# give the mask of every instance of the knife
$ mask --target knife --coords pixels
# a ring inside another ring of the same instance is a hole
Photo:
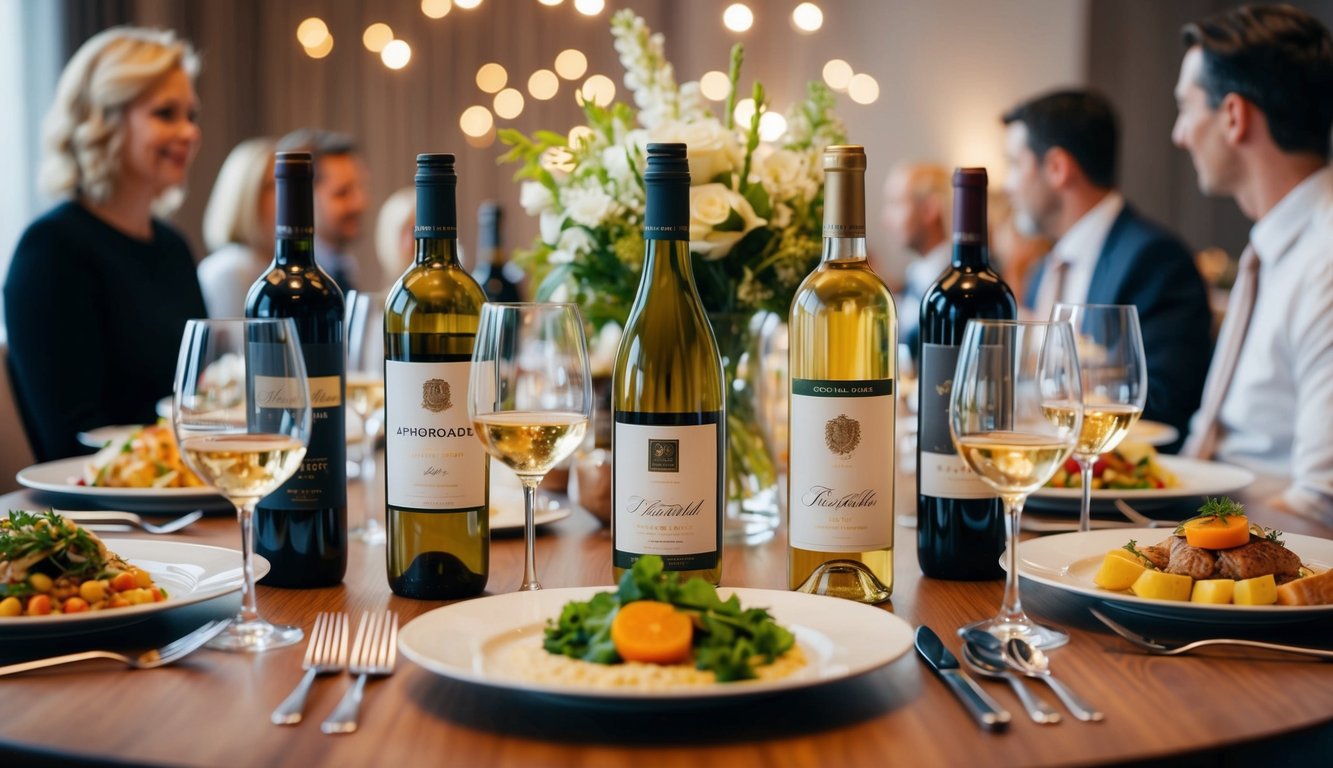
[[[915,646],[918,653],[950,688],[984,730],[1001,731],[1006,728],[1011,718],[1009,712],[1005,710],[960,669],[959,661],[943,644],[938,635],[925,624],[916,629]]]

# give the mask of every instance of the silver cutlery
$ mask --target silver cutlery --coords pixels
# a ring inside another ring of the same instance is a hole
[[[89,511],[56,511],[63,517],[93,530],[99,529],[99,524],[127,525],[136,527],[150,534],[168,534],[176,532],[202,518],[204,514],[202,510],[196,510],[161,525],[148,522],[135,513],[109,510]]]
[[[304,676],[294,689],[271,714],[271,723],[278,725],[293,725],[302,721],[304,706],[310,689],[316,676],[340,672],[347,663],[348,647],[348,614],[320,612],[316,618],[303,662]]]
[[[1302,655],[1325,660],[1333,660],[1333,650],[1329,650],[1261,641],[1227,638],[1212,638],[1177,644],[1172,644],[1135,633],[1106,616],[1094,608],[1089,608],[1090,612],[1100,621],[1118,635],[1137,646],[1155,655],[1171,656],[1185,654],[1202,647],[1215,646],[1227,646],[1251,648]]]
[[[1152,519],[1134,509],[1122,499],[1114,499],[1114,507],[1129,520],[1142,527],[1153,528],[1169,528],[1174,529],[1180,525],[1180,521]]]
[[[1046,702],[1034,694],[1017,674],[1011,671],[1005,662],[998,639],[988,633],[978,630],[968,630],[964,635],[965,641],[962,649],[963,661],[973,671],[983,676],[1006,681],[1011,687],[1033,721],[1042,724],[1055,724],[1060,722],[1062,716]],[[995,643],[984,642],[978,637],[974,638],[974,633],[977,637],[983,635]]]
[[[1004,642],[1004,655],[1007,662],[1017,671],[1028,676],[1044,680],[1066,707],[1077,719],[1087,722],[1101,722],[1104,718],[1103,713],[1095,709],[1054,676],[1050,670],[1049,660],[1041,650],[1020,637],[1013,637]]]
[[[915,644],[917,652],[949,687],[983,729],[997,731],[1006,729],[1011,719],[1010,713],[989,696],[980,686],[960,669],[958,660],[944,645],[936,633],[927,626],[923,625],[916,629]]]
[[[116,652],[104,650],[94,650],[29,661],[0,667],[0,676],[18,673],[91,659],[109,659],[121,662],[133,669],[152,669],[170,664],[183,658],[201,647],[231,624],[229,619],[208,622],[186,635],[161,648],[147,651],[136,656],[129,656]]]
[[[393,674],[397,651],[398,615],[391,611],[385,611],[382,615],[363,612],[358,628],[348,671],[359,676],[355,683],[344,696],[330,716],[321,725],[321,730],[327,734],[351,733],[357,730],[359,711],[367,676],[385,676]]]

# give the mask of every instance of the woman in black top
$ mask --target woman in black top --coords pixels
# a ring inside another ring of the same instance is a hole
[[[17,246],[4,287],[10,370],[19,407],[36,458],[45,461],[86,452],[76,439],[77,432],[106,425],[151,423],[156,401],[171,394],[178,350],[186,319],[206,314],[188,245],[179,234],[152,214],[174,208],[200,140],[193,80],[199,64],[191,46],[165,31],[120,27],[93,36],[70,60],[60,78],[54,103],[44,125],[43,186],[65,200],[28,227]]]

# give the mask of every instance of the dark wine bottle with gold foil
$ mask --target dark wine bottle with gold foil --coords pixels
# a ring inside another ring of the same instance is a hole
[[[388,583],[395,594],[418,599],[452,599],[480,594],[487,582],[489,569],[489,456],[473,432],[467,405],[472,352],[485,294],[459,262],[456,208],[456,177],[453,154],[422,154],[417,157],[416,259],[388,293],[385,311],[386,456],[385,460]]]

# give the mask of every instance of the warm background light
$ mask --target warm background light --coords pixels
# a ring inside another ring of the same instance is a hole
[[[382,61],[386,67],[396,70],[401,69],[409,63],[412,54],[409,44],[402,40],[392,40],[384,46],[380,54]]]
[[[316,46],[304,48],[306,54],[313,59],[321,59],[327,57],[332,51],[334,44],[334,39],[332,35],[326,35],[322,43]]]
[[[832,59],[825,64],[822,71],[824,80],[829,87],[837,91],[843,91],[848,87],[853,75],[853,69],[846,61],[839,59]]]
[[[473,9],[477,7],[481,4],[482,0],[454,0],[454,4],[463,9]]]
[[[742,3],[734,3],[726,8],[723,15],[723,22],[727,29],[737,32],[744,32],[751,28],[754,20],[753,13],[749,7]]]
[[[330,35],[327,25],[323,20],[317,17],[310,17],[302,21],[297,28],[297,38],[301,45],[307,49],[321,46]]]
[[[380,53],[388,43],[394,39],[392,29],[386,23],[374,23],[367,27],[363,34],[363,44],[368,51],[375,53]]]
[[[560,4],[563,0],[539,0],[540,3],[547,6],[556,6]]]
[[[422,13],[429,18],[436,19],[442,18],[448,14],[451,8],[452,4],[451,0],[422,0],[421,5]]]
[[[480,137],[486,135],[493,127],[494,121],[490,110],[483,106],[478,105],[467,108],[460,117],[460,127],[465,135],[473,137]]]
[[[524,107],[524,98],[518,90],[513,88],[505,88],[496,94],[493,103],[494,110],[497,116],[504,119],[513,119],[520,115]]]
[[[581,104],[585,101],[590,101],[596,105],[604,107],[610,104],[615,98],[616,88],[614,83],[608,76],[598,74],[590,77],[585,81],[578,94],[582,97]]]
[[[705,73],[699,80],[700,90],[704,97],[714,101],[722,101],[729,95],[731,88],[730,80],[726,73],[714,70]]]
[[[574,80],[583,76],[587,70],[587,58],[582,52],[576,49],[566,49],[557,55],[554,64],[555,70],[560,77],[569,80]]]
[[[803,2],[796,6],[792,13],[791,19],[794,26],[800,32],[809,33],[819,30],[822,26],[824,18],[822,10],[812,2]]]
[[[851,78],[848,88],[848,93],[851,99],[860,104],[870,104],[877,100],[879,93],[879,87],[877,81],[870,75],[860,72]]]
[[[765,113],[760,117],[759,132],[761,140],[769,142],[777,141],[787,130],[787,122],[784,116],[777,112],[770,111]]]
[[[594,16],[600,13],[605,7],[605,0],[574,0],[574,6],[577,11],[587,16]]]
[[[734,120],[737,127],[742,130],[747,131],[751,125],[755,111],[755,101],[751,98],[745,98],[736,103],[733,113]]]
[[[555,96],[559,88],[559,79],[553,71],[545,69],[539,69],[530,76],[528,82],[528,92],[534,98],[540,100],[549,100]]]
[[[487,93],[496,93],[505,87],[508,77],[507,72],[503,66],[498,63],[492,62],[482,65],[478,70],[476,76],[476,84],[483,91]]]

